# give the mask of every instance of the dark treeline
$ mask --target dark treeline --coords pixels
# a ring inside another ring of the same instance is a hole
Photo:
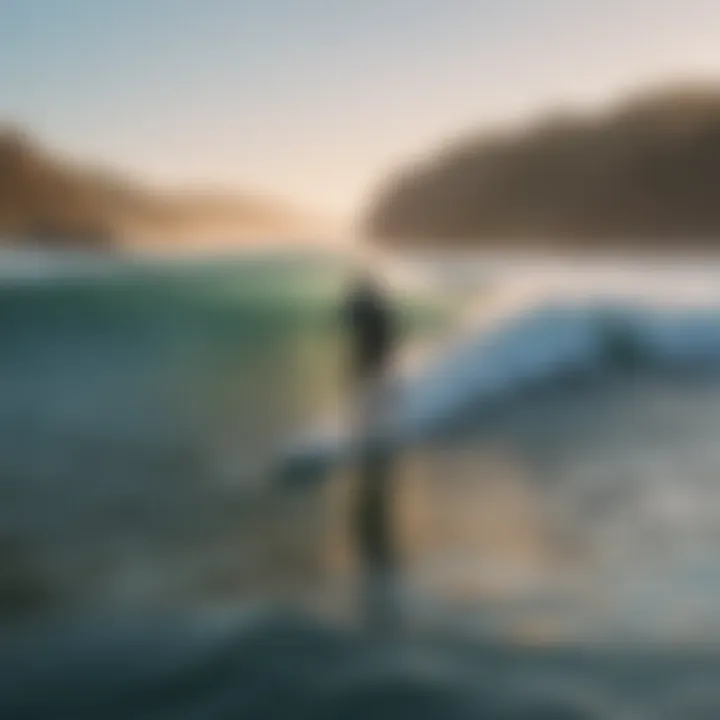
[[[720,245],[720,87],[695,85],[644,93],[596,114],[558,113],[521,130],[473,137],[450,145],[426,162],[402,170],[382,187],[367,217],[368,232],[400,246],[437,244],[440,240],[454,246],[591,249],[649,247],[674,247],[680,238],[700,248]]]

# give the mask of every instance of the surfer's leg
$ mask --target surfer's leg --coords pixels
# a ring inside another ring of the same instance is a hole
[[[396,593],[397,577],[392,509],[393,477],[393,453],[380,435],[386,410],[385,388],[382,379],[377,379],[368,387],[364,408],[364,430],[357,457],[356,508],[354,521],[358,561],[361,568],[361,598],[364,620],[371,628],[386,628],[397,623]]]

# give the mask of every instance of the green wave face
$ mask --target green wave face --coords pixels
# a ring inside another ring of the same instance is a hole
[[[191,262],[152,262],[105,267],[100,271],[61,275],[32,282],[7,281],[0,285],[0,390],[7,401],[0,405],[0,424],[12,422],[10,410],[4,420],[2,407],[20,409],[34,430],[44,436],[72,426],[77,442],[105,433],[104,442],[130,437],[146,445],[161,441],[182,447],[197,446],[201,453],[213,453],[218,446],[236,445],[239,456],[267,453],[280,438],[337,400],[342,390],[343,337],[336,315],[348,275],[342,262],[330,258],[276,257],[228,258]],[[397,303],[407,317],[410,337],[434,327],[445,312],[426,298],[398,294]]]

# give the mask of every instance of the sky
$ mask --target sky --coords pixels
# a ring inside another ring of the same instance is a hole
[[[716,0],[0,0],[0,120],[24,126],[49,146],[71,156],[120,169],[150,183],[218,187],[278,198],[332,219],[356,218],[390,172],[462,133],[513,122],[563,106],[592,106],[644,85],[689,78],[720,79],[720,3]]]

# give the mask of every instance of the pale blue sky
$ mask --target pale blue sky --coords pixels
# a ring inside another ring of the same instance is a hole
[[[594,103],[645,83],[687,76],[720,77],[720,3],[716,0],[0,0],[0,119],[24,124],[50,145],[69,154],[117,166],[153,182],[212,184],[286,198],[310,209],[346,217],[358,209],[388,169],[460,132],[518,118],[561,103]]]

